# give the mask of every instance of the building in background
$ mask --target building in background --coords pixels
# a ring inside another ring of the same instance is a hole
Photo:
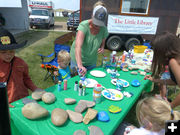
[[[15,34],[29,30],[29,21],[28,16],[29,16],[28,12],[28,8],[27,1],[25,0],[0,0],[0,12],[3,17],[5,20],[5,25],[1,26],[11,31],[14,35]]]

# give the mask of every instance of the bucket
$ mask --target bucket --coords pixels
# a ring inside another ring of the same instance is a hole
[[[134,48],[134,52],[137,53],[143,53],[145,50],[146,49],[149,47],[142,45],[135,45]]]

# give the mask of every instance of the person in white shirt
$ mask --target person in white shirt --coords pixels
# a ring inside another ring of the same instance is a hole
[[[133,127],[135,126],[130,126],[126,127],[124,134],[125,135],[164,135],[165,133],[165,124],[166,120],[180,120],[180,112],[176,111],[173,111],[169,103],[165,100],[153,97],[147,97],[140,101],[139,101],[136,107],[136,115],[139,123],[141,127],[139,128]]]

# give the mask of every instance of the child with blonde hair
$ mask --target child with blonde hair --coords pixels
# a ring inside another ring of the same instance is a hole
[[[124,133],[124,135],[164,135],[165,133],[165,122],[168,120],[179,120],[180,118],[180,113],[176,111],[173,111],[170,105],[167,101],[153,97],[148,97],[138,102],[138,103],[136,107],[136,115],[139,123],[141,127],[140,128],[136,128],[132,126],[127,127]]]
[[[64,79],[68,79],[71,78],[71,74],[69,66],[70,60],[71,60],[69,52],[68,52],[65,50],[61,50],[58,54],[57,59],[58,57],[57,61],[59,65],[58,67],[58,71],[54,71],[54,75],[57,76],[58,80],[63,81]]]

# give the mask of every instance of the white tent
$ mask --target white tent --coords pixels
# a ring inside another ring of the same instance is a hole
[[[28,8],[27,1],[28,0],[0,0],[0,12],[5,19],[5,26],[2,26],[5,28],[11,31],[13,31],[13,33],[16,33],[25,31],[29,30]]]

